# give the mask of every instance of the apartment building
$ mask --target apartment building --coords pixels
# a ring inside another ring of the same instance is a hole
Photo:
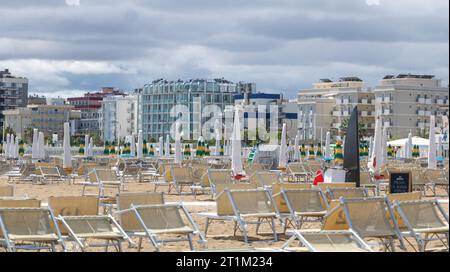
[[[159,79],[147,84],[143,87],[139,101],[139,121],[142,125],[143,134],[145,139],[157,139],[161,136],[165,137],[170,133],[173,122],[178,119],[178,116],[173,116],[172,110],[177,106],[181,106],[186,109],[183,123],[184,139],[194,139],[198,136],[202,126],[209,118],[206,116],[199,117],[205,108],[210,105],[215,105],[223,112],[226,106],[230,106],[234,105],[234,95],[246,92],[251,93],[256,89],[255,84],[242,82],[236,83],[223,79],[193,79],[185,81],[180,80],[176,81],[168,81],[163,79]]]
[[[0,131],[3,131],[4,127],[4,116],[2,112],[6,110],[14,109],[20,107],[26,107],[28,98],[28,80],[27,78],[15,76],[10,73],[8,69],[1,71],[0,69]]]
[[[370,88],[366,88],[364,83],[359,77],[341,77],[337,82],[329,79],[321,79],[320,82],[313,84],[313,88],[300,90],[298,93],[298,128],[300,136],[300,140],[306,142],[317,142],[323,140],[327,131],[330,131],[332,137],[342,136],[345,131],[346,125],[354,107],[358,105],[358,111],[362,130],[367,137],[373,135],[375,120],[375,97],[374,93]]]
[[[426,136],[425,134],[429,127],[429,116],[435,114],[438,132],[442,126],[442,115],[448,116],[449,94],[449,88],[442,86],[441,80],[437,79],[432,75],[401,74],[396,76],[390,75],[385,76],[374,89],[376,100],[376,113],[381,116],[384,126],[388,127],[388,133],[391,138],[406,138],[410,130],[416,135]]]
[[[100,135],[103,141],[115,141],[123,139],[127,136],[135,134],[136,136],[138,132],[138,94],[134,94],[127,95],[117,95],[104,97],[99,112],[99,125]]]
[[[43,132],[46,137],[50,137],[54,134],[58,134],[59,139],[63,137],[63,124],[67,122],[71,123],[72,132],[78,128],[81,116],[80,112],[75,110],[73,106],[69,105],[28,105],[27,107],[17,108],[4,111],[3,112],[5,120],[5,127],[11,127],[15,133],[16,132],[19,137],[25,139],[27,130],[31,131],[35,128]]]

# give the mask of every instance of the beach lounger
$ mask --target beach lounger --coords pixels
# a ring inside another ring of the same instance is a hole
[[[0,241],[0,244],[4,244],[8,252],[14,252],[21,249],[24,250],[39,250],[46,249],[52,251],[56,251],[55,245],[61,244],[65,250],[63,241],[57,226],[55,218],[49,208],[33,208],[25,207],[23,208],[0,208],[0,225],[3,235]],[[51,223],[56,226],[55,230],[51,227]]]
[[[162,186],[166,186],[168,187],[168,191],[169,195],[171,191],[175,186],[175,185],[171,171],[171,167],[174,166],[179,166],[179,164],[171,163],[160,163],[158,173],[159,173],[157,177],[155,177],[155,181],[151,183],[155,185],[154,190],[156,192],[158,187]],[[161,178],[164,180],[159,180],[159,178]]]
[[[211,189],[211,193],[212,193],[214,200],[218,194],[216,188],[217,184],[228,184],[233,183],[231,170],[227,169],[208,169],[207,173]]]
[[[174,187],[178,194],[179,196],[182,193],[184,188],[189,188],[195,184],[193,176],[192,169],[188,167],[178,166],[171,166],[170,170],[173,181]]]
[[[283,180],[280,173],[279,172],[263,171],[256,171],[250,179],[251,182],[255,181],[257,183],[259,187],[263,188],[268,187],[272,187],[272,185],[277,183],[281,183],[284,181]]]
[[[374,197],[375,196],[379,196],[380,194],[380,185],[375,182],[371,172],[369,171],[361,171],[360,174],[360,186],[367,189],[367,191],[372,191]]]
[[[401,248],[405,249],[401,233],[396,220],[388,200],[387,197],[374,197],[372,198],[358,198],[348,199],[340,198],[340,204],[344,212],[346,222],[349,228],[357,233],[362,239],[371,238],[380,239],[385,249],[388,250],[395,251],[395,247],[394,240],[399,240]]]
[[[134,213],[130,209],[132,205],[138,206],[139,205],[152,205],[165,204],[164,200],[163,193],[153,192],[146,193],[122,193],[116,196],[117,202],[117,211],[122,211],[117,214],[118,221],[124,231],[131,237],[139,237],[138,248],[139,252],[142,247],[142,240],[145,236],[145,232]],[[128,213],[123,211],[128,210]]]
[[[140,225],[139,230],[142,233],[139,235],[148,238],[158,252],[162,248],[163,243],[188,241],[190,249],[193,250],[192,235],[199,235],[199,242],[205,242],[204,238],[197,226],[184,206],[181,204],[139,205],[136,206],[132,204],[130,209],[118,211],[119,214],[132,211]],[[176,235],[181,237],[170,239],[162,239],[161,235]]]
[[[434,196],[438,196],[436,190],[436,188],[442,188],[446,191],[447,197],[449,194],[449,186],[448,173],[447,171],[446,173],[444,169],[426,169],[423,174],[424,177],[427,181],[428,188],[432,191],[433,195]]]
[[[283,189],[281,192],[274,196],[274,198],[282,197],[285,202],[288,209],[286,211],[283,206],[277,208],[281,216],[285,220],[284,227],[284,233],[289,226],[291,226],[296,229],[301,229],[303,223],[310,219],[321,222],[326,214],[328,209],[328,205],[326,197],[320,188],[313,188],[309,189],[301,189],[297,190],[289,189]]]
[[[367,191],[364,187],[352,188],[334,188],[328,187],[327,189],[328,195],[330,198],[330,200],[336,200],[341,198],[342,197],[347,199],[350,198],[363,198],[368,197],[368,195]]]
[[[120,226],[111,215],[98,215],[99,205],[99,201],[97,197],[93,196],[83,196],[79,197],[50,197],[48,204],[59,222],[59,227],[61,234],[71,240],[75,241],[81,250],[84,251],[89,247],[105,247],[106,252],[110,245],[114,246],[118,252],[122,250],[121,243],[127,239],[132,245],[132,242]],[[87,241],[91,239],[98,240],[105,240],[104,244],[88,244]]]
[[[302,163],[290,163],[292,164],[288,164],[287,170],[288,176],[288,181],[303,182],[307,182],[311,178],[310,174],[308,170],[306,170],[305,165]]]
[[[7,185],[5,186],[0,186],[0,197],[9,197],[14,196],[14,186]]]
[[[63,181],[63,179],[59,170],[57,166],[38,166],[36,170],[36,174],[39,182],[44,183],[42,184],[47,184],[55,182],[58,184],[62,181]]]
[[[403,236],[408,243],[415,249],[414,245],[407,240],[406,237],[411,237],[415,239],[417,243],[417,247],[420,252],[424,252],[427,246],[430,241],[440,241],[447,251],[449,250],[449,220],[448,216],[443,208],[436,199],[432,200],[406,201],[394,201],[394,210],[397,211],[403,222],[405,228],[401,228]]]
[[[294,230],[286,232],[291,238],[280,248],[289,251],[299,251],[320,252],[373,252],[363,239],[358,236],[358,234],[351,230],[341,231],[326,231],[304,230]],[[291,244],[298,241],[300,247],[291,247]]]
[[[83,187],[82,196],[86,195],[86,188],[90,186],[98,187],[98,197],[105,199],[108,197],[105,194],[105,188],[111,188],[115,189],[120,193],[123,189],[124,186],[121,177],[117,176],[115,171],[110,169],[95,169],[88,173],[89,181],[82,183]]]

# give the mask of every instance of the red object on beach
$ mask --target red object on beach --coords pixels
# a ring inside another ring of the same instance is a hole
[[[323,183],[324,181],[324,179],[323,174],[321,170],[317,170],[315,179],[314,180],[313,184],[316,185],[319,183]]]
[[[235,181],[236,180],[240,180],[245,178],[247,176],[241,175],[238,175],[234,176]]]

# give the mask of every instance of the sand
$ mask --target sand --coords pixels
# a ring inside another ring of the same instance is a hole
[[[238,231],[237,236],[233,236],[233,223],[229,222],[213,221],[208,230],[207,243],[203,244],[194,243],[195,250],[227,250],[248,248],[252,247],[261,248],[279,248],[285,243],[286,239],[285,234],[279,234],[279,242],[260,242],[258,240],[270,239],[271,235],[255,235],[255,226],[250,226],[250,240],[259,242],[253,242],[251,245],[245,243],[240,233]],[[19,183],[15,184],[15,195],[27,195],[30,197],[38,199],[45,203],[50,196],[81,196],[83,185],[75,184],[81,181],[77,179],[75,183],[70,185],[66,183],[62,184],[35,185],[28,183]],[[193,195],[184,195],[180,196],[172,194],[167,194],[167,187],[159,187],[157,191],[165,192],[165,202],[181,202],[185,203],[188,210],[201,231],[204,231],[205,225],[205,219],[196,214],[200,212],[215,212],[215,204],[209,195],[199,195],[196,200]],[[125,185],[125,192],[146,192],[154,190],[154,184],[146,183],[127,182]],[[163,245],[162,251],[189,251],[189,247],[187,242],[170,242]],[[303,229],[316,229],[320,228],[320,223],[312,222],[304,223]],[[142,251],[154,251],[155,249],[148,240],[144,240]],[[124,244],[123,251],[137,251],[137,248],[128,248],[128,244]],[[0,185],[4,185],[8,184],[6,178],[0,176]],[[88,248],[87,251],[103,251],[103,248]],[[277,222],[277,231],[281,233],[282,229],[281,224]],[[269,228],[265,226],[260,231],[265,232],[269,231]],[[378,242],[374,240],[368,240],[371,245]],[[443,205],[448,213],[448,203]],[[95,189],[91,188],[89,192],[95,193]],[[114,194],[114,191],[107,191],[107,193]],[[413,250],[409,245],[408,252]],[[196,236],[194,241],[199,241]],[[0,247],[0,251],[5,250]]]

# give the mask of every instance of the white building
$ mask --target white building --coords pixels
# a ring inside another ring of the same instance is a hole
[[[137,112],[138,108],[138,96],[135,94],[125,96],[115,96],[105,97],[102,102],[102,106],[99,112],[100,120],[99,124],[101,136],[104,141],[116,141],[119,139],[123,139],[127,136],[139,133],[137,130],[138,116]]]
[[[442,126],[442,116],[448,116],[449,94],[449,87],[441,87],[441,80],[435,78],[431,75],[422,75],[402,74],[395,77],[391,75],[385,76],[374,90],[376,98],[376,114],[380,115],[384,125],[388,127],[388,133],[391,138],[406,138],[410,130],[416,135],[425,136],[426,132],[429,128],[429,120],[430,115],[435,115],[436,119],[437,131],[440,131]]]
[[[356,77],[344,77],[337,81],[333,81],[329,79],[323,79],[318,83],[314,83],[312,89],[304,89],[299,91],[298,96],[298,127],[300,134],[300,140],[306,142],[314,142],[323,141],[327,131],[331,132],[332,137],[342,136],[345,128],[345,124],[348,120],[354,107],[358,105],[359,119],[366,137],[373,134],[375,119],[375,97],[373,92],[370,88],[366,88],[363,81]]]

